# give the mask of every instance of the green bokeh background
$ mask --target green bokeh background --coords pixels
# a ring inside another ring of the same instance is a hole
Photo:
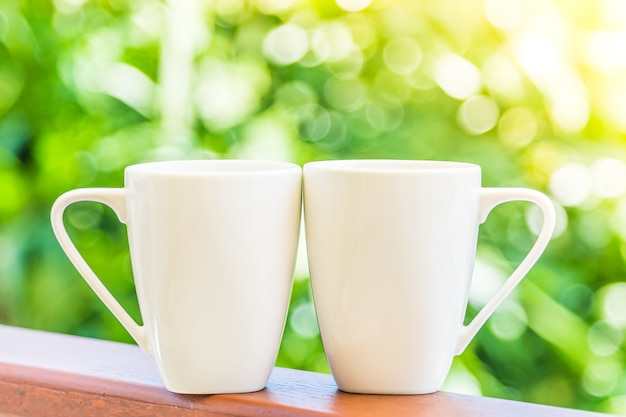
[[[626,415],[626,374],[624,370],[626,315],[626,142],[626,3],[619,0],[440,0],[210,0],[53,0],[3,0],[0,4],[0,323],[127,342],[133,341],[74,270],[53,237],[47,216],[55,197],[77,187],[122,187],[124,166],[145,161],[180,158],[246,158],[284,160],[300,164],[319,159],[370,158],[437,159],[474,162],[482,165],[484,186],[523,186],[544,191],[556,202],[559,219],[557,233],[541,260],[481,331],[465,353],[455,359],[445,390]],[[497,208],[481,229],[475,277],[467,317],[471,318],[520,261],[532,243],[541,218],[528,204],[513,203]],[[107,208],[83,202],[69,208],[65,224],[87,261],[131,314],[139,320],[124,228]],[[312,305],[304,248],[301,244],[290,311],[277,365],[328,372]]]

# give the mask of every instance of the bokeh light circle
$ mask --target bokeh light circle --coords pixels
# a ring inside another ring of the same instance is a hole
[[[499,115],[499,109],[497,103],[492,98],[482,95],[478,95],[470,98],[461,104],[457,113],[457,121],[462,128],[467,132],[473,135],[479,135],[487,132],[494,128],[498,121]]]
[[[297,25],[292,23],[287,23],[274,29],[267,34],[263,42],[263,52],[266,58],[272,62],[279,65],[287,65],[292,64],[302,59],[307,52],[309,47],[308,35],[304,29]]]

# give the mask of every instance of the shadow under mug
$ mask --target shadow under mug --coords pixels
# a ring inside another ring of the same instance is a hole
[[[301,167],[295,164],[261,161],[208,160],[158,162],[135,165],[125,168],[125,188],[94,188],[69,191],[58,198],[52,207],[51,218],[54,233],[69,259],[98,296],[113,313],[145,352],[153,355],[166,388],[177,393],[201,394],[257,391],[265,387],[276,360],[289,302],[301,217]],[[138,325],[114,298],[84,260],[70,239],[63,223],[63,213],[70,204],[79,201],[93,201],[108,205],[127,226],[130,254],[138,301],[144,325]]]
[[[314,161],[304,165],[304,212],[307,248],[313,294],[322,340],[332,373],[340,389],[348,392],[378,394],[422,394],[439,390],[449,371],[453,357],[461,354],[490,315],[527,273],[545,249],[553,233],[556,219],[554,204],[543,194],[534,190],[519,188],[481,188],[481,168],[474,164],[430,161],[372,160]],[[535,243],[526,257],[501,288],[468,325],[463,325],[476,249],[478,229],[493,208],[501,203],[517,200],[528,201],[537,205],[543,213],[543,226]]]

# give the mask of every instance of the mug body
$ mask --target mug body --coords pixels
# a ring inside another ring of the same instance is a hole
[[[459,331],[463,323],[475,253],[478,227],[478,203],[481,178],[479,167],[472,164],[429,161],[351,160],[314,162],[304,165],[304,206],[307,246],[313,295],[323,343],[332,373],[340,389],[348,392],[384,394],[416,394],[433,392],[441,387],[450,368]]]
[[[150,351],[154,356],[167,389],[180,393],[200,394],[255,391],[264,388],[274,365],[282,334],[289,301],[301,216],[301,168],[296,165],[276,162],[220,160],[216,161],[179,161],[148,163],[128,167],[125,172],[128,237],[137,293]]]

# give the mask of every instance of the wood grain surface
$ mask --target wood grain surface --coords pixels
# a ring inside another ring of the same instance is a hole
[[[585,417],[599,414],[512,401],[442,392],[426,395],[404,396],[358,395],[339,392],[330,375],[282,368],[275,368],[266,389],[255,393],[219,395],[183,395],[171,393],[164,389],[152,358],[142,352],[137,346],[0,325],[0,417],[29,416],[100,417],[109,416],[257,416],[261,415],[280,416],[448,416],[453,417],[524,416]]]

